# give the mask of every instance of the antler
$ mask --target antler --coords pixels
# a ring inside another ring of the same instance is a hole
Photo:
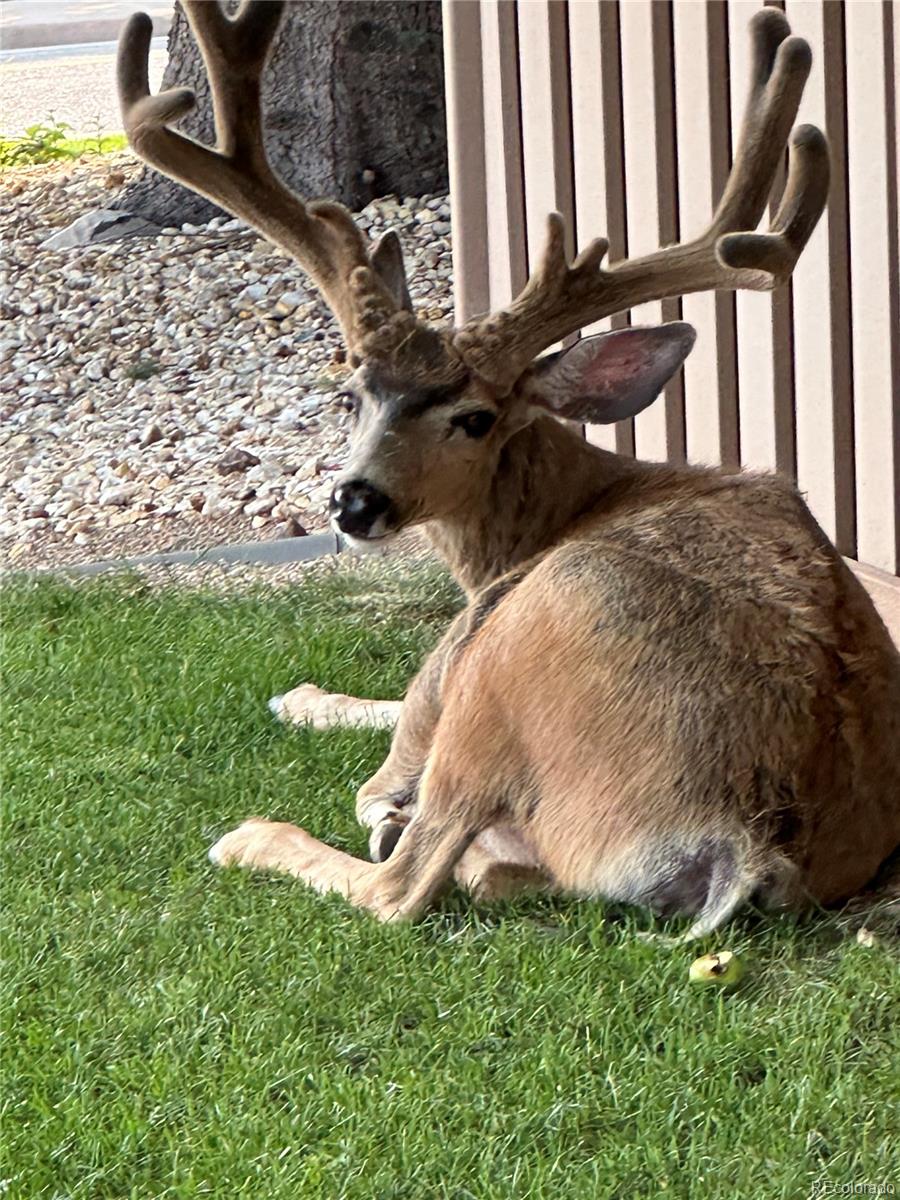
[[[341,325],[348,350],[357,356],[388,356],[396,347],[422,341],[425,330],[385,284],[378,265],[399,255],[394,235],[387,235],[371,250],[345,207],[332,202],[305,203],[279,180],[268,163],[262,138],[261,75],[285,6],[282,0],[244,0],[235,17],[228,17],[216,0],[183,0],[183,7],[203,55],[212,91],[217,141],[212,149],[168,127],[195,106],[193,90],[176,87],[153,97],[149,92],[148,59],[153,24],[145,13],[134,14],[121,33],[118,56],[118,86],[125,129],[131,146],[142,159],[238,216],[297,259],[316,284]]]
[[[647,255],[600,269],[609,243],[597,238],[569,265],[565,254],[563,218],[557,213],[549,214],[547,242],[536,271],[509,308],[468,323],[457,333],[453,343],[470,367],[499,388],[509,391],[534,358],[546,347],[595,320],[648,301],[713,289],[768,290],[787,280],[826,203],[829,181],[828,147],[821,132],[808,124],[797,128],[791,138],[788,181],[779,208],[768,233],[753,232],[761,219],[811,65],[811,51],[805,40],[793,36],[782,12],[769,6],[755,15],[750,24],[753,52],[751,84],[734,162],[723,196],[707,230],[692,242],[669,246]]]

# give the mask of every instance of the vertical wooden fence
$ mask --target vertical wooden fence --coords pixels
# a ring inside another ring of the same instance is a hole
[[[593,328],[684,317],[699,329],[696,349],[662,401],[628,423],[588,431],[593,441],[643,458],[718,463],[777,470],[796,478],[817,518],[843,553],[892,573],[900,572],[900,272],[898,262],[897,100],[900,93],[900,6],[884,0],[783,0],[792,29],[812,43],[814,63],[798,119],[819,124],[830,140],[834,178],[828,208],[788,285],[771,294],[722,293],[649,304]],[[609,238],[611,260],[694,235],[706,224],[724,186],[748,81],[748,20],[760,5],[748,0],[444,0],[454,225],[457,317],[461,319],[503,304],[520,289],[541,243],[546,212],[559,209],[567,219],[572,249],[601,234]]]

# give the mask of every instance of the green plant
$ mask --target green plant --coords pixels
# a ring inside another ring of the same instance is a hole
[[[26,163],[41,163],[71,157],[71,152],[67,144],[67,136],[72,127],[65,122],[57,121],[51,113],[44,123],[39,123],[28,126],[23,137],[3,141],[0,145],[0,166],[14,166]]]
[[[73,127],[49,114],[45,121],[28,126],[22,136],[0,139],[0,169],[20,167],[76,158],[85,154],[98,155],[112,153],[124,148],[127,143],[123,134],[103,134],[97,117],[93,133],[84,138],[70,138]]]
[[[86,141],[91,145],[91,152],[98,154],[103,154],[104,136],[99,116],[96,116],[93,122],[93,132]]]
[[[126,368],[125,373],[128,378],[135,381],[139,381],[146,380],[159,373],[161,368],[155,361],[141,358]]]

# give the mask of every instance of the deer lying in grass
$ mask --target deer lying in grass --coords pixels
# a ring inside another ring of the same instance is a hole
[[[826,203],[829,155],[821,133],[808,125],[793,131],[787,187],[769,232],[756,233],[810,67],[810,50],[773,7],[754,17],[752,85],[731,176],[708,230],[693,241],[603,268],[606,243],[597,239],[569,265],[561,217],[551,214],[545,254],[522,293],[508,308],[453,331],[427,327],[413,316],[394,234],[370,247],[346,210],[335,203],[303,203],[272,174],[263,147],[259,80],[283,6],[250,2],[231,20],[212,2],[185,0],[211,78],[218,148],[203,147],[169,128],[195,102],[188,89],[148,95],[149,18],[136,15],[124,32],[118,69],[125,124],[132,146],[147,162],[219,203],[294,255],[315,281],[341,325],[354,373],[347,388],[358,415],[349,464],[332,494],[333,523],[356,544],[382,543],[410,525],[422,524],[468,595],[468,604],[411,685],[402,708],[299,689],[281,703],[289,716],[322,724],[339,715],[397,723],[389,758],[358,795],[357,816],[373,830],[371,863],[332,849],[293,825],[253,819],[222,838],[210,853],[214,862],[283,870],[389,920],[420,915],[453,876],[479,896],[504,895],[527,882],[696,916],[687,938],[708,933],[748,900],[787,906],[840,901],[863,887],[900,842],[900,658],[866,594],[789,485],[777,478],[637,462],[597,449],[560,421],[609,422],[633,415],[651,403],[690,351],[695,333],[681,322],[590,337],[551,357],[538,354],[596,319],[648,301],[708,289],[768,288],[786,280]]]

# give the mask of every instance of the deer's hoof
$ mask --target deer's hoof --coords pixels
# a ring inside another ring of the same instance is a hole
[[[390,814],[382,819],[373,829],[368,842],[371,862],[378,863],[386,861],[392,854],[408,821],[404,819],[398,814]]]

